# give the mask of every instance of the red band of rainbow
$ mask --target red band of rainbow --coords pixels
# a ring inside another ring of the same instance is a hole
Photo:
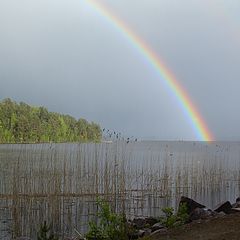
[[[86,0],[86,3],[90,6],[99,14],[103,17],[131,42],[134,46],[143,56],[157,72],[163,82],[169,89],[176,98],[182,110],[186,116],[198,140],[203,141],[213,141],[214,139],[212,134],[208,128],[203,118],[200,114],[193,102],[190,98],[187,93],[179,83],[174,75],[168,69],[160,59],[149,46],[128,27],[123,21],[118,18],[105,6],[101,4],[95,0]]]

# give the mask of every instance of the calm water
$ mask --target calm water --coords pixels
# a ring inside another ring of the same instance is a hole
[[[107,200],[116,211],[125,211],[129,217],[140,216],[160,216],[162,207],[171,206],[176,208],[181,195],[191,197],[211,208],[221,201],[228,200],[232,202],[240,195],[240,142],[215,142],[211,143],[199,142],[148,142],[121,142],[94,144],[35,144],[13,145],[0,145],[0,239],[10,239],[16,236],[34,236],[40,224],[45,220],[52,223],[55,231],[62,235],[74,234],[75,229],[82,232],[86,231],[87,222],[94,217],[96,210],[96,198],[101,197]]]

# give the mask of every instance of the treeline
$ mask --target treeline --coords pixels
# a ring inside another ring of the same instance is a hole
[[[52,142],[87,142],[92,141],[96,142],[101,140],[102,136],[102,132],[100,126],[94,123],[90,123],[84,119],[77,120],[69,115],[63,115],[58,113],[50,112],[44,107],[33,107],[23,102],[17,103],[8,98],[0,102],[0,143],[29,143]]]

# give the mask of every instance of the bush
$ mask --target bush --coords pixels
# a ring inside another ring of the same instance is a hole
[[[181,203],[179,207],[177,215],[179,219],[179,221],[183,224],[187,223],[189,219],[188,209],[186,203]]]
[[[93,222],[89,222],[89,227],[90,227],[89,231],[86,235],[87,240],[123,240],[127,239],[126,228],[126,219],[124,215],[114,213],[111,209],[108,203],[102,200],[97,200],[97,205],[99,206],[100,210],[97,215],[99,219],[98,223]]]
[[[160,220],[161,224],[168,228],[172,228],[175,227],[180,226],[186,223],[189,217],[188,213],[187,212],[187,207],[185,203],[183,205],[182,203],[179,207],[177,214],[174,214],[174,209],[171,207],[167,207],[162,209],[162,210],[165,215],[165,216],[160,218]]]

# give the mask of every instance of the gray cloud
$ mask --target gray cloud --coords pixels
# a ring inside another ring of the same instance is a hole
[[[1,0],[0,5],[0,98],[10,97],[18,101],[24,101],[34,105],[44,105],[52,111],[56,111],[98,122],[104,127],[115,129],[130,135],[145,138],[153,137],[157,139],[196,139],[195,135],[173,96],[167,90],[164,86],[161,79],[150,65],[146,62],[126,39],[106,21],[85,5],[84,1],[70,0],[21,0]],[[240,50],[238,25],[236,19],[236,9],[240,8],[240,2],[223,0],[217,1],[184,0],[180,1],[174,0],[131,0],[111,1],[104,0],[104,4],[108,6],[140,36],[148,43],[167,65],[185,88],[198,107],[210,128],[218,140],[239,140],[240,134],[238,129],[240,114],[237,110],[237,104],[240,100],[238,92],[240,71],[239,66]]]

